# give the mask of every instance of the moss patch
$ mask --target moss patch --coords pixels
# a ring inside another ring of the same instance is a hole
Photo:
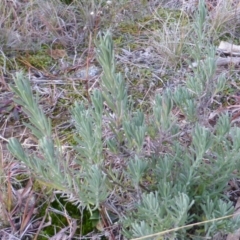
[[[54,60],[47,54],[45,49],[35,52],[24,53],[26,54],[25,55],[17,57],[17,60],[22,66],[27,67],[32,67],[41,70],[45,70],[52,66],[54,64]]]
[[[59,194],[56,198],[56,200],[51,203],[49,207],[49,208],[54,210],[50,211],[46,208],[48,208],[48,203],[44,204],[39,213],[39,217],[43,217],[45,215],[46,211],[48,211],[48,215],[51,220],[51,225],[44,228],[41,232],[39,237],[37,238],[40,240],[46,240],[53,236],[59,231],[64,228],[69,226],[69,219],[73,219],[77,220],[77,226],[76,235],[85,235],[89,233],[95,229],[95,225],[93,220],[91,220],[91,216],[89,211],[85,210],[81,213],[81,211],[74,205],[69,202],[67,202],[62,198],[61,198]],[[83,217],[82,215],[83,212]]]

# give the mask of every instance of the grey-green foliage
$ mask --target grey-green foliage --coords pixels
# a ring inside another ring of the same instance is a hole
[[[196,121],[197,117],[197,103],[192,92],[190,92],[187,88],[180,86],[176,88],[174,93],[173,95],[173,99],[176,104],[186,116],[190,121]]]
[[[135,156],[135,159],[131,159],[129,162],[128,167],[128,171],[130,175],[132,180],[133,180],[134,184],[138,185],[141,181],[143,177],[143,176],[146,172],[146,170],[148,166],[148,162],[145,160],[138,158],[140,157]]]
[[[84,178],[84,183],[80,183],[78,184],[82,184],[82,188],[79,190],[83,190],[83,193],[78,194],[81,200],[83,196],[86,200],[88,206],[95,206],[96,207],[92,210],[97,209],[99,209],[101,203],[103,203],[107,198],[109,194],[108,188],[107,187],[107,183],[106,174],[105,174],[100,170],[98,165],[94,165],[89,168],[85,170],[87,171],[83,174]],[[84,192],[84,196],[83,195]]]
[[[176,87],[173,93],[161,96],[157,96],[153,107],[153,111],[159,135],[165,133],[169,126],[177,123],[171,120],[171,115],[167,109],[171,109],[171,101],[173,101],[175,106],[179,108],[185,117],[188,124],[188,134],[192,137],[188,147],[181,144],[178,138],[172,137],[171,144],[165,143],[168,148],[169,152],[151,159],[151,165],[147,170],[151,169],[150,177],[156,183],[147,187],[153,191],[142,195],[142,201],[137,204],[137,211],[131,214],[125,222],[126,235],[130,237],[137,237],[162,231],[171,228],[193,222],[214,219],[218,217],[223,217],[233,213],[234,210],[233,205],[224,194],[229,180],[238,176],[233,174],[235,169],[239,168],[240,159],[239,146],[240,129],[237,127],[232,127],[230,123],[230,117],[227,115],[220,116],[214,128],[207,127],[205,111],[209,107],[214,96],[219,92],[223,90],[226,83],[226,77],[222,75],[215,79],[216,65],[215,49],[205,43],[206,35],[206,10],[204,5],[204,1],[199,1],[199,10],[196,16],[194,31],[197,37],[196,46],[189,49],[194,60],[197,65],[187,77],[186,85]],[[211,237],[218,232],[226,233],[230,231],[234,231],[239,223],[239,219],[226,219],[219,221],[215,221],[204,225],[200,225],[194,234],[197,240],[197,236]],[[161,238],[153,237],[148,239],[187,239],[186,231],[182,230],[172,234],[167,234]]]
[[[194,26],[193,28],[195,35],[194,34],[196,46],[195,44],[195,50],[192,54],[195,59],[199,62],[202,55],[203,46],[205,45],[206,35],[205,37],[206,30],[207,24],[206,26],[207,10],[205,6],[205,1],[203,0],[201,0],[199,1],[198,10],[194,17],[195,17]]]
[[[28,166],[33,169],[35,174],[41,176],[41,179],[48,179],[48,181],[53,183],[53,185],[58,187],[61,189],[66,189],[68,186],[68,182],[65,182],[65,178],[62,174],[62,167],[65,171],[66,169],[64,162],[58,161],[60,154],[59,150],[55,148],[54,143],[51,136],[52,135],[51,128],[52,128],[50,119],[45,116],[41,108],[39,108],[37,102],[36,102],[32,93],[29,81],[26,79],[22,73],[17,73],[15,80],[16,86],[11,86],[11,88],[15,93],[19,97],[14,99],[15,102],[22,106],[23,110],[29,117],[30,125],[29,123],[25,123],[26,126],[31,129],[33,134],[39,139],[39,151],[41,152],[40,156],[42,156],[44,160],[42,160],[38,155],[31,156],[24,152],[24,151],[18,140],[14,138],[9,140],[9,150],[18,158],[22,161]]]
[[[92,96],[92,100],[93,104],[92,108],[86,109],[80,104],[75,103],[72,110],[76,123],[76,127],[78,131],[84,134],[84,138],[80,140],[78,138],[79,145],[77,149],[82,157],[80,161],[82,162],[81,171],[76,171],[69,167],[69,163],[64,157],[60,147],[54,142],[51,130],[51,121],[43,113],[32,93],[29,82],[22,73],[16,75],[15,81],[16,87],[11,87],[17,97],[15,101],[23,107],[23,111],[27,113],[31,124],[25,124],[31,129],[33,134],[38,138],[38,150],[32,155],[28,154],[23,148],[17,139],[13,138],[9,140],[8,148],[14,156],[28,166],[39,180],[51,187],[62,191],[67,194],[70,200],[75,202],[81,207],[96,208],[107,198],[108,192],[106,181],[106,176],[99,167],[102,160],[102,148],[101,133],[102,122],[101,118],[102,114],[102,97],[100,91],[95,91]]]
[[[129,113],[129,108],[127,92],[127,88],[124,80],[121,73],[116,73],[116,62],[113,47],[113,43],[112,38],[110,33],[106,33],[104,36],[100,36],[98,42],[96,43],[98,47],[97,54],[97,58],[103,69],[103,74],[100,81],[103,97],[109,109],[110,110],[105,113],[110,116],[111,128],[119,142],[124,139],[121,138],[122,134],[125,134],[127,139],[128,145],[130,149],[135,148],[139,154],[142,149],[143,143],[145,135],[146,129],[144,121],[144,114],[141,112]],[[108,142],[108,146],[114,150],[114,140],[110,140]],[[109,111],[113,112],[110,115]],[[125,132],[121,134],[122,130]]]
[[[51,120],[45,116],[41,108],[38,107],[38,105],[33,96],[29,81],[25,79],[22,72],[17,72],[16,75],[15,82],[15,86],[11,85],[11,90],[16,93],[16,95],[20,98],[15,98],[14,100],[15,102],[23,107],[23,111],[28,115],[31,125],[26,123],[25,124],[27,127],[31,129],[33,134],[38,138],[41,138],[45,136],[51,136],[52,129],[51,128]]]
[[[216,94],[216,90],[223,89],[225,80],[207,89],[205,85],[210,84],[215,67],[211,51],[206,64],[199,64],[198,68],[195,73],[200,80],[195,83],[187,82],[185,86],[178,87],[173,91],[169,89],[161,96],[157,95],[152,106],[152,115],[148,115],[149,123],[143,112],[131,110],[128,104],[127,87],[122,75],[116,72],[116,66],[111,35],[109,32],[100,38],[97,44],[97,53],[99,62],[103,69],[100,89],[93,92],[91,96],[91,104],[81,103],[74,103],[71,110],[76,128],[76,162],[81,166],[77,170],[70,168],[60,149],[53,141],[50,121],[39,107],[31,91],[29,82],[19,74],[15,80],[16,86],[12,88],[17,97],[16,102],[22,106],[24,110],[29,116],[30,124],[27,125],[39,141],[39,147],[36,155],[30,156],[22,147],[16,139],[9,139],[9,149],[15,157],[26,164],[38,178],[63,192],[66,197],[80,206],[96,209],[100,207],[106,200],[117,199],[124,209],[119,220],[123,225],[123,232],[129,238],[142,236],[204,220],[228,215],[233,213],[233,205],[224,194],[229,180],[237,177],[234,171],[240,167],[240,128],[231,126],[229,115],[221,115],[215,127],[209,127],[200,115],[204,114],[206,103]],[[191,228],[191,234],[202,237],[211,236],[220,231],[226,233],[235,229],[238,219],[231,225],[229,220],[222,220],[199,226],[197,230]],[[162,239],[188,239],[188,228],[162,236]],[[107,164],[114,161],[115,157],[122,160],[121,171],[114,170]],[[147,136],[150,142],[147,151],[145,145],[148,125],[150,122],[155,132],[151,137]],[[179,109],[186,118],[183,122],[178,122],[173,115],[174,109]],[[187,135],[187,143],[182,140],[182,133]],[[200,12],[199,21],[204,18],[204,12]],[[103,134],[103,130],[109,132],[110,137]],[[203,28],[202,22],[199,27]],[[109,155],[114,157],[108,159]]]
[[[231,203],[228,203],[220,199],[210,200],[210,198],[207,198],[205,204],[201,204],[201,207],[205,215],[207,221],[208,220],[221,217],[226,216],[232,213],[233,211],[233,207]],[[237,226],[235,225],[239,223],[239,219],[230,219],[230,220],[226,222],[227,221],[222,220],[211,223],[206,223],[204,224],[204,228],[207,237],[211,236],[211,232],[213,232],[217,230],[215,229],[222,228],[225,224],[226,229],[234,230]]]
[[[217,137],[221,137],[227,135],[225,134],[229,133],[230,129],[231,129],[230,118],[228,114],[223,114],[225,115],[220,115],[220,116],[216,125],[216,127]]]
[[[194,167],[199,160],[201,161],[204,155],[208,150],[211,146],[212,142],[211,134],[209,130],[204,127],[202,127],[197,124],[196,124],[195,128],[192,134],[192,145],[194,149],[194,151],[196,155],[196,159],[194,163]]]
[[[180,226],[185,224],[189,217],[188,212],[192,205],[193,205],[194,201],[190,202],[189,198],[186,194],[182,193],[177,193],[175,197],[168,202],[168,205],[161,201],[157,192],[150,192],[152,193],[142,195],[142,202],[138,205],[136,215],[133,215],[133,222],[131,224],[132,227],[130,231],[131,233],[130,237],[137,237],[143,235],[148,235],[155,232],[163,231],[170,228],[169,226],[175,227]],[[137,218],[138,220],[134,222],[134,218]]]
[[[158,94],[155,98],[155,102],[153,107],[153,111],[156,122],[158,129],[169,130],[169,129],[172,125],[173,119],[171,115],[172,107],[173,109],[173,104],[172,95],[170,91],[166,91],[162,96]]]
[[[137,211],[129,216],[129,219],[125,221],[126,227],[131,230],[126,231],[126,236],[137,237],[150,233],[154,233],[193,222],[213,219],[219,217],[223,217],[233,213],[234,210],[233,205],[223,194],[227,186],[227,182],[234,177],[233,172],[239,165],[239,144],[233,150],[231,142],[228,137],[221,137],[221,140],[208,132],[208,130],[202,127],[196,126],[193,131],[193,138],[195,139],[191,147],[187,150],[178,145],[180,144],[175,141],[171,154],[167,154],[163,157],[153,159],[153,166],[149,167],[152,172],[152,177],[156,182],[152,187],[157,191],[142,195],[142,200],[137,206]],[[227,219],[204,225],[204,229],[200,226],[201,231],[196,231],[194,236],[212,236],[220,231],[226,233],[235,229],[239,223],[239,219],[235,220]],[[181,239],[186,239],[186,229],[169,235],[165,235],[165,239],[174,239],[174,237]],[[214,203],[212,209],[209,201]]]
[[[146,129],[144,121],[144,114],[141,112],[136,112],[132,118],[123,122],[123,128],[125,132],[127,140],[128,140],[129,146],[130,149],[135,146],[137,148],[137,152],[140,152],[142,149],[144,139],[145,135]]]
[[[103,36],[99,36],[100,40],[96,43],[98,48],[97,53],[97,58],[103,69],[103,74],[101,78],[101,87],[103,96],[105,101],[106,101],[107,105],[114,115],[114,119],[112,122],[113,126],[118,129],[122,123],[124,117],[127,112],[127,90],[126,85],[121,73],[116,73],[116,63],[115,56],[113,48],[113,42],[110,34],[108,33]]]
[[[103,102],[102,95],[100,91],[97,90],[93,92],[91,99],[93,106],[89,108],[85,108],[84,103],[80,103],[75,102],[72,108],[72,113],[74,121],[75,119],[75,124],[78,134],[75,138],[79,144],[76,148],[80,155],[86,160],[88,164],[100,163],[103,161],[102,152],[102,120]]]
[[[216,73],[217,66],[216,63],[216,48],[212,45],[210,40],[210,36],[208,36],[208,23],[209,21],[207,11],[205,5],[205,1],[201,0],[199,3],[198,10],[194,17],[194,24],[191,35],[194,45],[188,48],[188,53],[191,58],[191,63],[188,63],[192,70],[192,74],[188,74],[186,78],[186,89],[182,90],[181,88],[176,90],[176,95],[177,95],[174,99],[177,105],[181,108],[188,118],[192,122],[200,120],[197,116],[200,111],[204,119],[206,113],[204,112],[211,103],[214,96],[223,90],[226,83],[226,78],[224,74],[217,76]],[[184,91],[185,100],[180,96],[182,91]],[[185,101],[180,101],[183,99]]]

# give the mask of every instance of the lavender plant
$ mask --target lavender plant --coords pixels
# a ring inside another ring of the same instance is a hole
[[[45,116],[39,107],[31,91],[30,84],[26,79],[22,73],[18,73],[15,79],[16,86],[11,88],[15,93],[17,97],[15,101],[22,106],[23,110],[29,117],[30,123],[26,124],[39,141],[39,147],[33,155],[27,153],[23,148],[17,139],[13,138],[9,140],[9,151],[18,159],[28,166],[32,171],[36,178],[50,187],[62,191],[69,200],[74,202],[83,208],[87,207],[90,209],[99,205],[107,196],[108,191],[105,184],[106,180],[105,174],[96,165],[102,160],[101,153],[101,117],[100,119],[102,106],[101,95],[98,91],[92,95],[92,101],[96,105],[91,109],[84,109],[82,105],[75,104],[72,110],[74,116],[77,122],[76,125],[77,129],[86,135],[84,141],[79,140],[79,147],[76,147],[82,157],[81,163],[88,160],[88,164],[84,164],[80,172],[70,168],[69,164],[63,157],[63,153],[54,141],[51,129],[51,120]],[[94,121],[95,134],[92,133],[93,121]],[[81,183],[83,178],[84,184]]]
[[[80,207],[95,210],[104,207],[107,216],[114,213],[122,227],[123,232],[127,238],[141,237],[188,224],[224,216],[234,213],[233,203],[224,194],[227,188],[228,181],[238,177],[236,170],[240,165],[240,129],[236,126],[231,126],[229,115],[222,115],[214,127],[210,127],[202,120],[199,110],[205,111],[210,99],[224,87],[225,79],[221,78],[213,86],[210,80],[215,72],[214,50],[210,49],[205,61],[201,63],[201,52],[199,47],[202,43],[205,18],[205,7],[200,0],[196,29],[199,43],[193,51],[199,64],[191,76],[189,75],[186,84],[173,90],[168,89],[161,95],[157,95],[151,107],[152,113],[148,115],[130,106],[126,83],[121,74],[116,72],[116,63],[112,38],[109,32],[100,37],[96,43],[97,47],[97,58],[103,70],[100,86],[100,90],[95,90],[91,95],[91,103],[76,103],[72,106],[71,111],[76,129],[76,154],[74,161],[79,166],[78,170],[71,168],[54,141],[50,119],[45,116],[32,93],[29,82],[24,78],[23,74],[18,74],[15,79],[16,86],[11,88],[16,95],[15,101],[22,106],[30,121],[27,125],[39,141],[39,147],[34,155],[28,154],[16,139],[9,139],[9,149],[14,156],[28,166],[41,181],[61,191],[68,200],[74,202]],[[162,239],[188,239],[190,232],[195,238],[213,236],[219,232],[227,233],[234,230],[239,223],[239,219],[229,219],[204,224],[192,229],[182,229],[168,234],[160,235]],[[181,110],[186,119],[185,125],[177,120],[173,113],[176,108]],[[187,134],[189,139],[185,143],[181,138],[183,134]],[[120,159],[119,169],[112,167],[116,163],[116,159]],[[150,126],[154,129],[154,134],[149,134],[148,130]],[[154,236],[147,239],[159,239]],[[103,134],[107,130],[110,135]],[[122,210],[117,210],[120,204]]]

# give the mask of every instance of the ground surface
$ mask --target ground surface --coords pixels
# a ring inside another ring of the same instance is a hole
[[[75,143],[73,137],[74,130],[69,111],[74,101],[88,101],[92,90],[99,88],[102,70],[96,58],[96,47],[95,42],[99,34],[109,29],[112,33],[117,64],[117,71],[122,72],[128,87],[128,94],[132,96],[134,108],[143,111],[147,116],[151,114],[149,107],[157,93],[162,94],[166,88],[174,89],[178,86],[184,85],[187,77],[194,74],[191,66],[193,59],[189,53],[189,49],[195,44],[194,37],[188,27],[194,20],[194,14],[197,8],[197,1],[119,1],[106,1],[101,4],[96,2],[94,6],[83,1],[74,1],[69,5],[57,1],[11,1],[3,0],[0,4],[0,47],[0,112],[1,194],[0,201],[1,205],[0,220],[2,239],[32,239],[36,236],[40,239],[48,239],[48,234],[54,239],[72,239],[76,231],[77,217],[63,212],[67,209],[66,204],[58,201],[57,193],[49,191],[47,195],[48,187],[40,184],[35,184],[35,178],[26,167],[13,158],[7,149],[7,145],[9,137],[17,137],[27,151],[31,153],[37,150],[38,141],[31,132],[22,122],[28,122],[28,117],[14,101],[12,92],[9,85],[14,84],[13,77],[17,71],[23,70],[30,81],[33,92],[39,96],[38,102],[46,115],[53,121],[53,134],[63,148],[68,149],[66,154],[69,161],[73,160],[74,152],[71,146]],[[210,25],[204,40],[217,48],[222,40],[239,45],[240,27],[240,21],[237,14],[237,3],[229,1],[227,6],[220,1],[209,1],[205,2],[208,10]],[[199,118],[206,126],[210,125],[214,127],[219,113],[228,112],[232,115],[232,122],[238,125],[239,117],[239,64],[229,65],[217,66],[213,79],[224,73],[228,80],[222,93],[214,97],[213,102]],[[84,234],[92,239],[98,239],[104,235],[110,239],[123,239],[120,229],[121,225],[111,225],[105,218],[92,228],[87,226]],[[175,114],[182,129],[181,144],[188,146],[191,141],[188,124],[184,114],[175,109]],[[167,151],[169,147],[158,146],[158,140],[152,142],[145,148],[146,152],[163,153]],[[112,164],[113,168],[119,169],[124,157],[113,155],[106,161],[106,165]],[[135,197],[130,194],[120,200],[125,211],[131,209],[130,203]],[[43,228],[56,224],[55,230],[49,228],[49,232],[40,232]],[[62,214],[67,221],[60,225],[54,218],[60,219]],[[80,240],[79,232],[74,236]],[[68,212],[73,211],[69,205]],[[236,194],[234,202],[239,198]],[[39,211],[43,206],[44,212]],[[10,238],[11,234],[17,237]]]

